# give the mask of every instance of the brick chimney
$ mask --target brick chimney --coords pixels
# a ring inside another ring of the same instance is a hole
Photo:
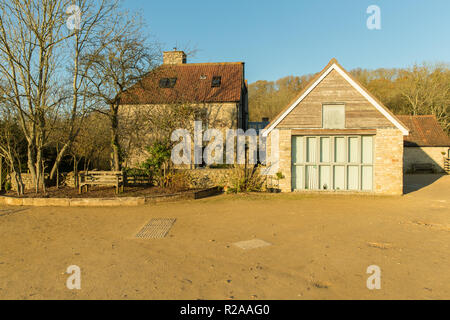
[[[182,51],[177,51],[176,47],[175,49],[174,47],[174,51],[169,51],[163,52],[163,64],[186,64],[187,57],[185,53]]]

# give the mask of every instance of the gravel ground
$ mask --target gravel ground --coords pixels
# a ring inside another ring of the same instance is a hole
[[[450,176],[408,176],[409,193],[401,197],[288,194],[266,195],[224,195],[202,200],[155,204],[134,208],[33,208],[15,212],[18,208],[0,208],[0,299],[450,299]],[[153,218],[177,218],[176,222],[166,238],[153,240],[136,239],[135,234]],[[81,267],[81,290],[68,290],[66,269],[73,264]],[[381,290],[367,290],[367,267],[377,265],[381,270]],[[253,239],[259,239],[271,244],[255,249],[244,250],[232,244]]]

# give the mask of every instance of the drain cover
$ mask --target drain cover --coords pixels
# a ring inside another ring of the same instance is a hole
[[[137,233],[136,237],[143,239],[160,239],[165,238],[176,221],[176,219],[172,218],[160,218],[158,219],[153,219],[148,223]]]
[[[246,250],[255,249],[268,246],[271,246],[272,244],[267,242],[263,240],[258,239],[255,239],[251,240],[239,242],[234,243],[234,245],[242,249]]]

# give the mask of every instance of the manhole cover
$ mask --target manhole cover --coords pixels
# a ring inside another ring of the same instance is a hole
[[[267,242],[263,240],[257,239],[252,239],[254,240],[243,241],[234,243],[235,246],[245,250],[255,249],[268,246],[271,246],[272,244]]]
[[[136,237],[143,239],[160,239],[165,238],[176,221],[176,219],[172,218],[161,218],[159,219],[153,219],[147,224],[137,233]]]

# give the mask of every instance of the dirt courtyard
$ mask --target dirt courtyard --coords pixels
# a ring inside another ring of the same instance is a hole
[[[252,195],[223,195],[207,199],[155,204],[133,208],[0,208],[0,299],[281,299],[450,299],[450,176],[410,176],[408,180],[407,194],[402,197],[300,194]],[[134,238],[136,234],[151,218],[177,218],[176,222],[166,239],[143,240]],[[68,290],[66,269],[73,264],[81,267],[81,290]],[[366,287],[367,267],[377,265],[381,270],[381,290],[370,290]],[[257,238],[269,242],[271,246],[249,250],[238,249],[233,243]],[[27,209],[16,212],[7,210]]]

